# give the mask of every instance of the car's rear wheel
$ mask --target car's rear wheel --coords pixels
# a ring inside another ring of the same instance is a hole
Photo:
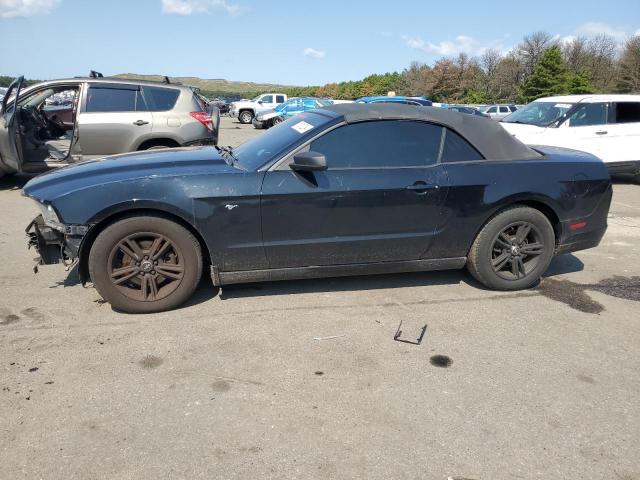
[[[91,248],[88,261],[90,276],[100,295],[116,309],[130,313],[148,313],[162,311],[177,307],[189,298],[197,286],[202,273],[202,252],[197,239],[184,227],[168,219],[151,216],[134,216],[115,222],[99,234]]]
[[[249,110],[245,110],[241,112],[240,111],[238,118],[241,124],[248,124],[252,122],[253,118],[253,113]]]
[[[516,290],[528,288],[536,284],[547,269],[553,257],[555,249],[555,237],[552,225],[544,214],[533,208],[522,206],[516,206],[502,211],[489,220],[477,236],[469,253],[467,267],[471,274],[486,287],[498,290]]]
[[[271,126],[274,126],[278,124],[283,122],[284,120],[282,117],[278,116],[276,117],[274,117],[271,122]]]

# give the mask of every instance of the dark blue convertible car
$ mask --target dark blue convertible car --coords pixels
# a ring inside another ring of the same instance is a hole
[[[216,287],[233,283],[343,275],[467,268],[485,287],[502,290],[524,289],[534,285],[545,271],[554,255],[597,246],[604,233],[612,191],[609,176],[602,162],[589,154],[555,148],[529,148],[507,133],[497,122],[440,109],[384,104],[343,104],[306,112],[284,122],[236,148],[205,147],[127,154],[59,169],[33,179],[24,187],[24,194],[37,202],[43,212],[28,227],[29,243],[40,251],[40,263],[77,262],[81,281],[92,281],[100,294],[118,310],[129,312],[151,312],[174,308],[191,296],[205,268]]]

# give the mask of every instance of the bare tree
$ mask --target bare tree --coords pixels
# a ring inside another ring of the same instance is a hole
[[[588,40],[584,37],[576,37],[562,46],[562,49],[564,57],[570,70],[577,72],[589,70],[590,64],[590,58]]]
[[[547,49],[555,43],[554,38],[546,32],[542,31],[538,31],[524,37],[522,41],[517,48],[518,55],[522,64],[522,70],[525,78],[529,76],[533,70],[535,65],[546,49]]]
[[[616,55],[618,44],[612,37],[603,34],[594,37],[588,41],[589,62],[588,71],[592,83],[596,91],[601,92],[610,91],[615,84],[615,77]]]
[[[627,41],[620,58],[619,69],[618,88],[624,92],[631,92],[640,93],[640,35],[636,35]]]

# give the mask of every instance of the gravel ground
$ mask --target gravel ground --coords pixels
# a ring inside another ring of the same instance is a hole
[[[140,316],[117,313],[60,266],[41,267],[39,275],[32,274],[33,252],[27,251],[23,229],[37,209],[19,193],[25,178],[0,179],[0,250],[3,254],[0,282],[0,479],[348,479],[585,479],[640,479],[640,361],[638,351],[640,343],[640,185],[615,184],[609,231],[599,248],[557,258],[539,288],[523,292],[503,293],[481,290],[465,271],[425,273],[242,285],[224,288],[219,296],[206,281],[186,307],[172,312]],[[223,118],[221,144],[236,145],[257,131]],[[425,331],[420,346],[413,343]]]

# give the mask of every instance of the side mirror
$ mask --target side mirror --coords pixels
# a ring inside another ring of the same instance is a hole
[[[326,159],[325,155],[317,152],[309,151],[299,153],[294,156],[294,161],[289,165],[292,170],[297,171],[322,171],[327,169]]]
[[[263,101],[261,100],[258,101],[259,104],[263,104]]]

